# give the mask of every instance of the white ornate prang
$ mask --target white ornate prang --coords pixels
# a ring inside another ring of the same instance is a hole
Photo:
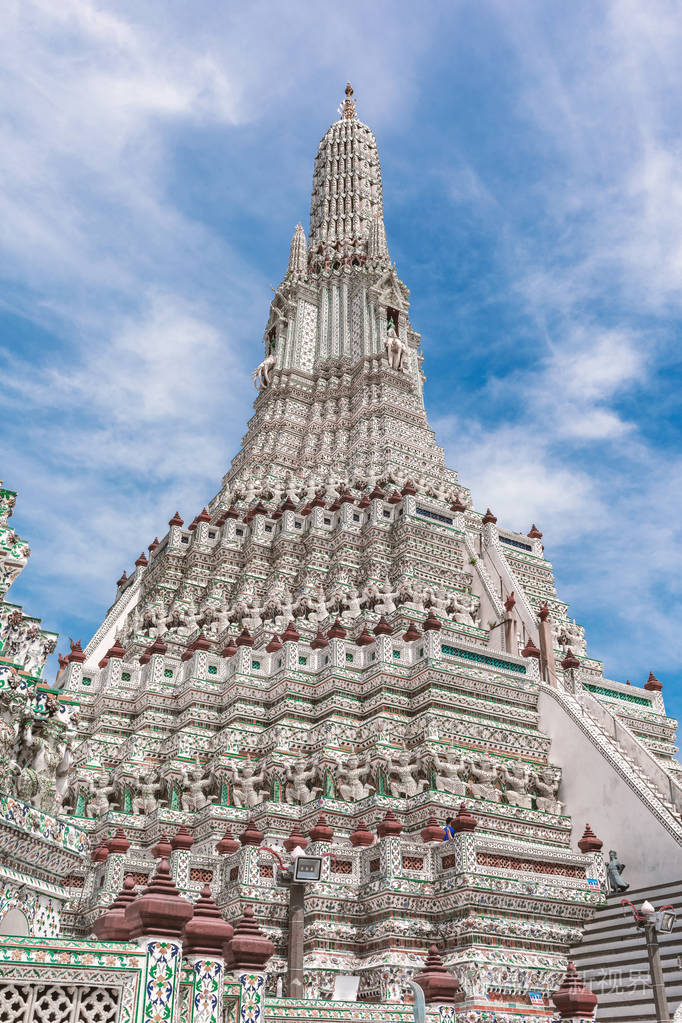
[[[3,853],[0,915],[24,907],[31,937],[0,946],[0,976],[24,984],[26,968],[57,984],[85,984],[84,962],[95,955],[98,987],[108,989],[120,963],[140,997],[123,987],[120,1023],[132,1023],[136,1004],[147,1018],[214,1019],[223,985],[217,959],[183,960],[179,940],[149,937],[142,948],[62,936],[88,934],[131,873],[138,891],[147,885],[164,834],[172,841],[171,872],[181,895],[195,902],[207,883],[224,917],[234,921],[251,905],[261,930],[277,947],[264,975],[252,970],[225,984],[225,1023],[237,1023],[237,1008],[258,1023],[268,990],[267,1019],[351,1018],[331,1000],[335,976],[343,972],[361,978],[352,1018],[368,1023],[409,1023],[411,1009],[399,1002],[434,940],[471,999],[494,1005],[496,1020],[527,1021],[528,991],[552,992],[563,977],[568,951],[602,899],[606,872],[598,854],[573,852],[579,821],[567,817],[578,765],[549,742],[555,712],[575,739],[586,734],[604,766],[624,779],[641,807],[640,829],[663,822],[666,839],[682,846],[682,791],[673,765],[675,730],[654,677],[645,688],[608,681],[557,593],[538,529],[523,534],[499,527],[492,512],[481,515],[437,444],[424,411],[421,339],[410,322],[410,294],[388,257],[377,141],[358,116],[349,86],[340,116],[321,140],[315,163],[309,237],[296,226],[285,276],[270,303],[255,381],[258,392],[244,441],[214,498],[187,524],[178,515],[116,587],[114,604],[83,653],[78,642],[61,661],[58,694],[34,677],[51,636],[13,604],[0,604],[0,843]],[[306,1003],[273,995],[286,968],[287,898],[272,857],[295,844],[310,835],[310,852],[324,855],[321,879],[306,891]],[[0,586],[20,572],[29,551],[7,524],[15,497],[0,488]],[[464,803],[477,828],[441,842],[438,827]],[[61,942],[52,961],[37,935]],[[460,1016],[427,1008],[428,1023]],[[472,1021],[491,1013],[464,1007]],[[502,992],[508,1011],[493,1004]]]

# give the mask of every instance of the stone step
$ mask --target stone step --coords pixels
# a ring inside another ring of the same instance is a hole
[[[643,932],[636,926],[630,909],[620,904],[623,897],[639,907],[646,898],[657,908],[670,903],[681,913],[671,934],[658,934],[666,992],[671,1016],[682,1002],[682,970],[679,957],[682,953],[682,881],[676,880],[626,892],[622,895],[610,894],[605,906],[598,911],[585,930],[582,943],[573,949],[571,955],[582,978],[598,997],[597,1020],[602,1023],[656,1023],[646,944]]]

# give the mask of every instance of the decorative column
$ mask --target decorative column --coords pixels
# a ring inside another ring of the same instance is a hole
[[[122,827],[118,827],[113,837],[108,840],[107,844],[108,854],[105,863],[104,889],[114,892],[120,890],[123,882],[125,856],[131,844],[124,832]]]
[[[145,974],[143,986],[144,998],[140,1023],[156,1023],[160,1020],[170,1020],[174,1018],[182,952],[181,936],[185,925],[193,915],[193,905],[181,896],[171,877],[168,862],[164,857],[160,862],[152,881],[139,898],[126,907],[124,921],[129,926],[130,940],[136,940],[146,953]]]
[[[293,621],[290,621],[281,636],[283,647],[283,666],[288,670],[298,670],[299,644],[300,635],[296,629]]]
[[[504,621],[505,650],[516,657],[518,654],[518,646],[516,630],[516,622],[513,613],[516,601],[513,590],[507,597],[504,602],[506,614]]]
[[[442,655],[440,635],[441,623],[431,609],[423,623],[425,652],[426,657],[432,659],[440,659]]]
[[[170,861],[171,873],[176,883],[184,890],[189,886],[190,851],[195,841],[184,823],[170,842],[171,851]]]
[[[462,801],[452,824],[455,835],[447,844],[454,845],[457,872],[475,872],[477,868],[475,841],[473,833],[477,825],[477,820],[468,810]]]
[[[259,870],[259,847],[264,839],[264,834],[258,830],[254,818],[251,817],[246,828],[239,836],[242,847],[239,868],[239,880],[241,884],[251,885],[260,883]]]
[[[232,940],[224,948],[227,967],[231,970],[240,987],[240,1005],[239,1018],[254,1023],[263,1023],[264,1017],[265,985],[265,965],[275,951],[275,945],[263,935],[255,919],[252,907],[247,905],[241,918],[235,926]]]
[[[337,618],[329,629],[327,635],[329,642],[329,650],[330,662],[333,666],[346,668],[346,631]]]
[[[549,617],[550,612],[547,602],[538,610],[540,648],[541,654],[540,664],[542,679],[550,685],[556,687],[557,683],[556,676],[556,668],[554,654],[552,632]]]
[[[602,853],[603,842],[596,835],[592,830],[588,822],[582,837],[578,842],[578,847],[581,852],[591,857],[593,866],[592,867],[591,877],[599,881],[603,891],[606,891],[607,887],[606,867]]]
[[[403,830],[403,826],[392,810],[388,809],[383,819],[377,826],[377,835],[379,839],[380,865],[381,873],[390,885],[390,879],[401,874],[402,870],[402,854],[399,836]]]
[[[206,883],[195,905],[193,917],[186,923],[183,934],[183,951],[193,971],[193,983],[191,1023],[223,1023],[224,959],[224,947],[232,938],[233,928],[222,916],[211,895],[210,886]]]
[[[393,648],[392,629],[383,614],[379,620],[373,631],[377,638],[376,645],[377,659],[382,662],[391,663],[393,660]]]
[[[237,637],[236,644],[237,651],[236,664],[236,672],[243,674],[247,674],[251,672],[252,664],[252,648],[254,643],[254,639],[245,626],[241,634]]]

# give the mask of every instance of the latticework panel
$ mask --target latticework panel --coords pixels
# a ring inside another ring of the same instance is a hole
[[[9,983],[0,987],[0,1020],[4,1023],[118,1023],[120,1010],[120,990],[113,988],[52,984],[27,984]]]

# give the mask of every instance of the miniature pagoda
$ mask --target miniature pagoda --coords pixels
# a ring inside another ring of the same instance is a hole
[[[3,855],[29,891],[52,883],[60,912],[57,930],[31,918],[26,934],[36,940],[59,935],[70,965],[63,983],[83,983],[83,963],[116,940],[129,957],[141,934],[161,933],[189,955],[229,922],[225,961],[263,971],[267,1016],[286,1018],[287,970],[288,895],[281,870],[297,852],[323,856],[322,877],[305,888],[304,989],[320,1019],[334,1019],[332,997],[338,977],[357,977],[357,1018],[372,1019],[371,1002],[403,1002],[408,983],[426,967],[425,991],[457,991],[449,1019],[550,1020],[552,995],[566,974],[570,951],[605,894],[603,842],[616,846],[632,871],[672,872],[682,845],[680,768],[659,682],[636,687],[608,680],[556,590],[539,529],[518,533],[478,509],[436,442],[424,408],[421,339],[409,320],[409,295],[387,250],[379,156],[374,134],[357,116],[350,86],[339,115],[320,142],[314,164],[309,234],[296,227],[283,280],[272,299],[254,384],[258,390],[246,437],[216,495],[188,522],[177,513],[117,581],[113,605],[88,644],[72,643],[48,697],[66,723],[62,731],[34,730],[60,777],[34,794],[24,786],[33,761],[22,730],[15,730],[4,807],[33,806],[35,854],[19,845]],[[49,877],[48,819],[72,836],[68,863]],[[26,938],[4,957],[1,976],[29,977]],[[165,899],[175,907],[166,932],[146,923]],[[105,991],[115,987],[122,951],[108,969]],[[3,671],[12,672],[13,645],[3,648]],[[5,721],[18,720],[3,691]],[[4,902],[16,908],[15,883],[9,885]],[[444,840],[443,823],[452,816],[453,837]]]

